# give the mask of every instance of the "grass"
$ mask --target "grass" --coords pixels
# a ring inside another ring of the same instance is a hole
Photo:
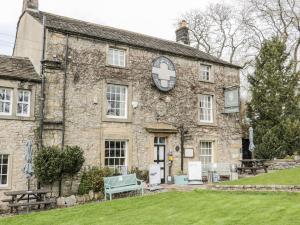
[[[295,168],[293,169],[287,169],[274,172],[265,174],[261,174],[254,177],[244,178],[239,180],[233,181],[223,182],[219,184],[228,185],[300,185],[300,168]]]
[[[300,224],[299,204],[300,200],[300,194],[292,193],[271,193],[237,192],[224,192],[201,190],[190,192],[169,192],[150,196],[130,198],[101,203],[93,203],[70,208],[53,210],[1,219],[0,220],[0,225],[105,225],[158,225],[175,224],[182,225],[199,224],[208,225],[212,224],[233,225],[275,225]]]

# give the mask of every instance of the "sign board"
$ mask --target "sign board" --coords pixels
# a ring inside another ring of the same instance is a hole
[[[152,70],[152,77],[157,88],[162,91],[166,92],[169,91],[174,88],[176,81],[176,74],[175,67],[172,61],[164,56],[160,56],[153,61]]]
[[[185,148],[184,155],[185,158],[194,158],[194,149],[192,148]]]
[[[240,105],[239,88],[237,87],[233,87],[235,88],[231,88],[225,89],[225,107],[224,112],[227,113],[236,113],[240,111]]]
[[[161,174],[161,169],[159,164],[151,164],[149,167],[149,184],[150,186],[157,185],[161,184],[161,179],[160,172]]]
[[[200,184],[202,184],[202,165],[201,161],[189,161],[188,164],[188,178],[190,183],[197,182]]]

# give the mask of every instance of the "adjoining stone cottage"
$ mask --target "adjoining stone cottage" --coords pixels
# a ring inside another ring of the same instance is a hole
[[[181,170],[181,159],[182,137],[184,137],[184,148],[187,149],[183,164],[186,171],[188,160],[200,160],[205,163],[212,162],[237,163],[241,156],[241,133],[239,109],[239,66],[223,61],[189,46],[188,27],[183,21],[176,32],[176,42],[169,41],[119,29],[99,25],[38,11],[38,0],[24,0],[23,11],[18,23],[16,40],[13,55],[30,59],[36,71],[42,78],[39,82],[38,87],[34,86],[34,90],[28,87],[32,96],[45,96],[30,102],[30,107],[35,108],[32,121],[26,122],[13,114],[2,116],[0,125],[1,157],[3,157],[3,145],[9,160],[8,185],[0,185],[0,191],[22,189],[26,183],[25,177],[22,173],[24,140],[32,139],[37,145],[78,145],[85,151],[86,166],[103,166],[147,169],[150,163],[160,163],[163,182],[168,174],[168,154],[172,153],[174,157],[172,175]],[[0,79],[0,90],[11,87]],[[21,139],[17,145],[12,144],[12,140],[18,137]],[[43,111],[38,110],[41,105]],[[4,102],[2,97],[0,105]]]
[[[29,59],[27,58],[4,56],[0,55],[0,147],[0,200],[3,199],[3,192],[10,190],[21,190],[27,188],[27,184],[26,179],[22,172],[25,161],[24,151],[27,140],[34,140],[38,126],[38,122],[40,85],[40,78]]]

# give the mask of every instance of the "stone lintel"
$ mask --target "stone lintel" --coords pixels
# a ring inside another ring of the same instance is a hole
[[[169,133],[171,134],[178,133],[178,129],[172,125],[171,124],[163,123],[151,123],[153,124],[149,124],[144,128],[150,133]]]

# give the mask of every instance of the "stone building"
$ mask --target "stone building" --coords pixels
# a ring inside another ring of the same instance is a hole
[[[172,174],[176,174],[181,168],[181,150],[183,146],[186,150],[183,165],[185,171],[189,160],[200,160],[205,163],[212,162],[237,163],[240,158],[241,140],[241,130],[239,122],[239,67],[214,57],[189,46],[188,28],[184,20],[176,31],[176,42],[169,41],[115,28],[90,23],[47,13],[38,10],[38,1],[25,0],[22,14],[18,22],[17,33],[13,55],[30,59],[37,73],[41,75],[41,92],[45,97],[35,104],[38,109],[41,104],[43,109],[30,124],[40,131],[34,141],[39,144],[39,136],[44,145],[78,145],[85,151],[86,166],[103,166],[147,169],[149,164],[160,163],[163,182],[168,174],[168,154],[173,154]],[[12,146],[10,140],[2,137],[2,132],[0,139],[8,143],[8,152],[22,152],[22,146]],[[11,125],[6,135],[12,137],[15,132],[20,132],[17,127]],[[25,131],[18,135],[24,139],[32,138],[34,127],[28,136]],[[11,166],[21,173],[21,162],[13,162]],[[19,183],[22,176],[15,173]],[[22,188],[15,184],[13,188]],[[6,118],[5,123],[12,121]]]
[[[14,57],[4,56],[0,55],[0,147],[0,199],[3,199],[3,192],[10,190],[23,189],[27,188],[27,183],[22,170],[25,165],[25,157],[24,153],[26,142],[35,139],[36,130],[38,126],[37,116],[39,111],[38,105],[40,89],[40,77],[36,72],[32,64],[28,58]]]

